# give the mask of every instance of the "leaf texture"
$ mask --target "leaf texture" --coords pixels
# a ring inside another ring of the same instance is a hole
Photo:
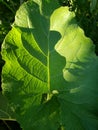
[[[23,4],[17,12],[13,26],[12,30],[8,34],[5,39],[2,46],[2,57],[6,62],[3,68],[2,77],[2,85],[3,93],[8,97],[11,107],[16,114],[16,118],[19,123],[24,130],[33,130],[31,129],[40,130],[57,130],[62,127],[66,130],[98,130],[98,119],[96,114],[98,107],[98,91],[97,87],[98,81],[98,59],[94,52],[94,46],[91,40],[85,36],[84,32],[78,25],[76,21],[74,12],[70,12],[67,7],[60,7],[57,3],[50,0],[36,0]]]

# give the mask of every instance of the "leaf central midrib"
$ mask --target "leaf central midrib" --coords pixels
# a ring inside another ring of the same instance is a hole
[[[47,62],[48,74],[48,89],[47,100],[51,99],[50,98],[50,54],[49,47],[50,49],[49,44],[49,38],[50,34],[49,32],[47,39],[48,37],[48,55]]]

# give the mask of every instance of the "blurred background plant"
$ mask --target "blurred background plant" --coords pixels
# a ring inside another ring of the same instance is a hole
[[[13,23],[14,19],[14,18],[16,11],[23,2],[27,0],[0,0],[0,44],[1,44],[4,38],[8,32],[11,28],[11,24]]]

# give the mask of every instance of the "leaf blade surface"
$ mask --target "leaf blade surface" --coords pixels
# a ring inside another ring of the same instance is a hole
[[[49,1],[49,5],[52,5],[48,14],[47,10],[41,5],[47,4],[38,2],[38,6],[36,3],[32,2],[23,5],[19,10],[16,15],[16,19],[12,29],[6,37],[2,47],[2,53],[3,59],[7,62],[3,68],[3,83],[2,87],[5,94],[8,97],[11,104],[16,113],[16,119],[20,122],[22,127],[26,130],[38,129],[42,130],[47,127],[47,130],[57,130],[60,126],[64,126],[68,130],[93,130],[91,129],[97,130],[98,126],[98,120],[94,113],[95,108],[97,111],[97,90],[98,92],[97,85],[98,81],[96,77],[97,74],[96,71],[98,67],[98,59],[94,52],[94,48],[93,44],[91,40],[85,36],[83,31],[78,25],[75,19],[75,14],[69,11],[67,7],[62,7],[55,10],[53,9],[59,6],[56,5],[52,6],[53,2]],[[89,74],[92,73],[92,75]]]

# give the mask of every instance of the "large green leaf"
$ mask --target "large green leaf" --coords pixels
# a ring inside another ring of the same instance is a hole
[[[12,29],[6,37],[3,43],[2,48],[2,56],[6,63],[3,68],[2,77],[2,85],[3,93],[8,97],[10,105],[13,111],[15,111],[17,120],[21,125],[24,130],[57,130],[61,127],[66,130],[98,130],[98,119],[96,115],[98,107],[98,91],[97,87],[98,81],[98,59],[94,52],[94,48],[93,44],[91,40],[85,36],[83,31],[78,25],[76,21],[74,12],[70,12],[67,7],[62,7],[58,8],[59,5],[51,0],[34,0],[25,4],[21,6],[16,15],[15,21]]]

